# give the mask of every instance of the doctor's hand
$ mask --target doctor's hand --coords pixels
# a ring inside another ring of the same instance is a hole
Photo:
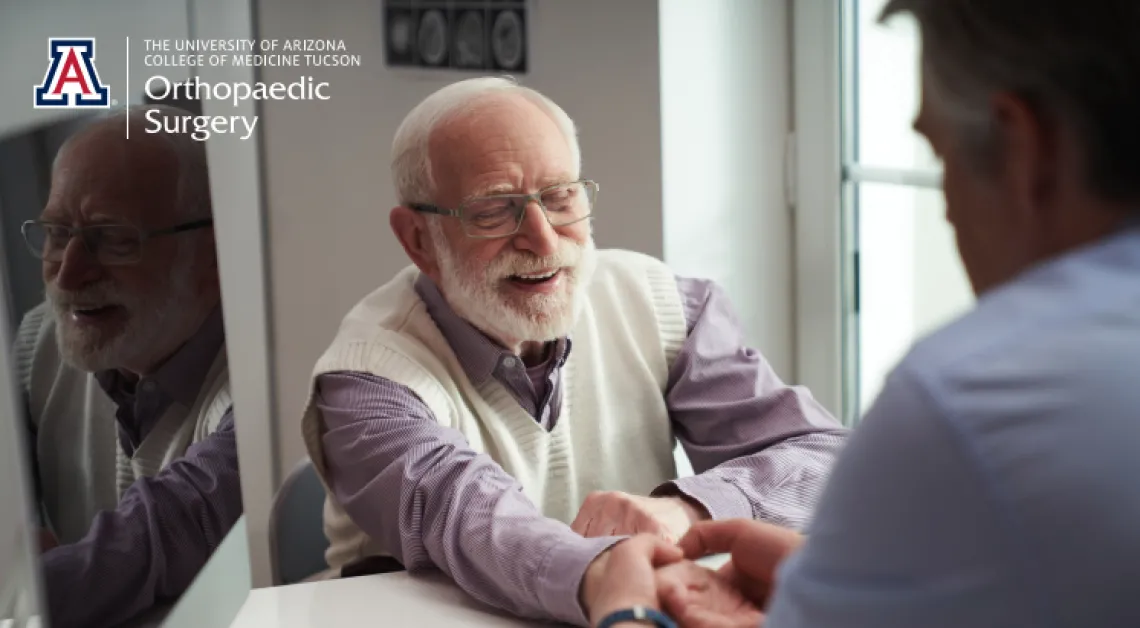
[[[775,574],[779,564],[804,543],[804,537],[795,531],[768,523],[743,519],[696,523],[681,540],[680,545],[687,559],[695,559],[712,554],[729,553],[732,559],[718,570],[717,575],[734,586],[757,607],[763,609],[775,585]]]
[[[616,491],[590,493],[570,527],[584,537],[597,537],[646,533],[653,534],[670,542],[677,542],[695,522],[709,518],[703,507],[680,496],[656,497],[644,497]]]

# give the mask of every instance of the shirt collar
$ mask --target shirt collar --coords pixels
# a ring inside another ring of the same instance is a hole
[[[141,379],[138,383],[153,382],[160,392],[174,400],[187,406],[192,406],[207,375],[224,343],[224,327],[221,306],[217,306],[191,338],[184,344],[152,374]],[[118,370],[96,372],[95,378],[112,399],[121,399],[124,393],[133,388]]]
[[[470,381],[477,385],[483,384],[494,375],[496,368],[508,358],[516,358],[513,354],[456,313],[447,302],[436,284],[422,272],[415,283],[415,290],[426,306],[427,310],[451,348]],[[560,368],[568,358],[571,345],[570,339],[565,337],[557,340],[554,349],[555,365]]]

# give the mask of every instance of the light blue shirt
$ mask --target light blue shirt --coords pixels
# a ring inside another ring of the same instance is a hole
[[[896,368],[835,467],[803,549],[784,564],[765,628],[1089,628],[1140,627],[1140,229],[1132,229],[1039,266],[983,296],[973,311],[918,343]]]

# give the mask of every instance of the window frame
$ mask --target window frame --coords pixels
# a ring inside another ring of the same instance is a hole
[[[941,171],[870,166],[858,162],[858,29],[857,0],[792,0],[793,143],[795,155],[791,161],[795,214],[796,370],[797,382],[808,387],[819,401],[850,427],[856,425],[863,410],[860,397],[859,310],[858,190],[860,183],[883,183],[915,188],[941,189]]]

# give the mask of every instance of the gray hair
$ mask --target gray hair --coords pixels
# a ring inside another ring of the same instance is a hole
[[[432,202],[436,189],[429,151],[429,144],[432,132],[443,123],[468,110],[480,99],[493,94],[517,94],[537,105],[559,126],[568,144],[576,168],[580,169],[581,157],[575,124],[565,111],[547,97],[533,89],[521,86],[511,77],[479,77],[456,82],[439,89],[421,102],[407,115],[397,130],[393,142],[391,156],[391,168],[399,202],[403,204]]]
[[[212,205],[210,192],[207,159],[204,142],[194,140],[189,133],[166,132],[168,121],[180,120],[185,116],[193,116],[191,112],[173,106],[152,104],[120,108],[92,119],[91,123],[70,137],[57,152],[55,159],[56,164],[69,145],[79,137],[97,128],[112,127],[122,128],[129,123],[133,132],[131,141],[158,141],[171,150],[177,159],[179,171],[176,195],[177,201],[177,216],[179,220],[186,221],[208,218],[212,215]],[[163,125],[160,131],[153,133],[147,132],[146,128],[153,128],[153,123],[146,119],[146,113],[153,110],[157,113],[151,115]]]
[[[1134,154],[1140,143],[1140,38],[1135,27],[1140,23],[1140,0],[1100,0],[1091,4],[1067,0],[889,0],[880,17],[882,21],[902,12],[913,14],[922,36],[924,77],[927,89],[935,93],[935,108],[957,124],[983,164],[993,166],[993,156],[1001,150],[989,114],[989,97],[998,90],[1013,93],[1024,99],[1046,122],[1068,126],[1083,144],[1085,176],[1089,189],[1105,199],[1120,202],[1140,201],[1140,161]]]

